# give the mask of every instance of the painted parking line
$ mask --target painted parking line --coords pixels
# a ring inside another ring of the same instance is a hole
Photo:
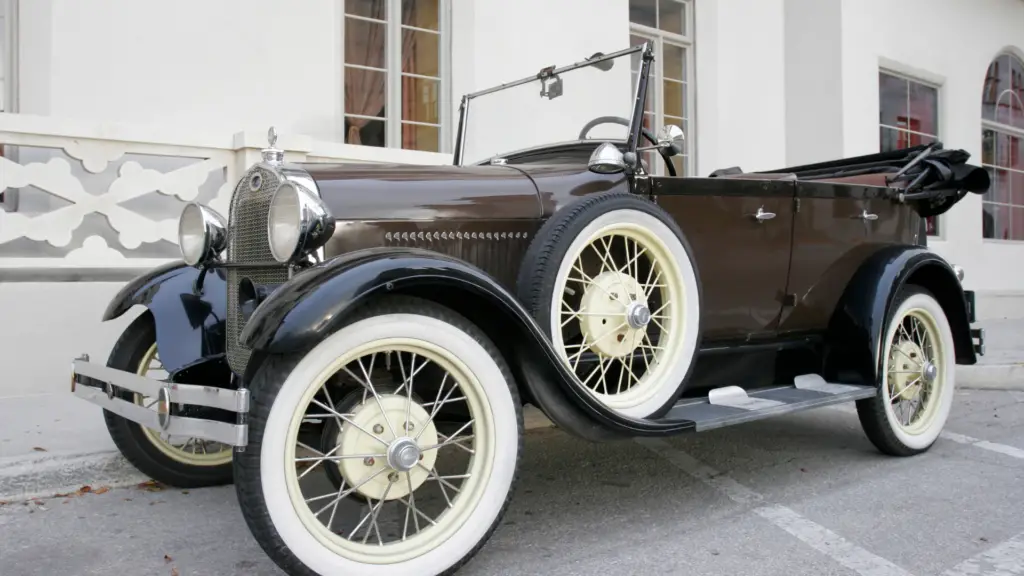
[[[962,444],[971,446],[995,452],[1020,459],[1024,459],[1024,450],[1011,446],[987,441],[947,431],[943,431],[940,436],[945,439]]]
[[[1011,576],[1024,575],[1024,534],[1019,534],[1009,540],[977,555],[959,564],[950,570],[944,573],[944,576]]]
[[[909,572],[890,562],[860,547],[828,529],[802,516],[791,509],[781,505],[768,503],[755,507],[754,512],[821,553],[862,576],[912,576]],[[661,439],[640,438],[635,441],[665,459],[690,476],[716,489],[735,502],[742,504],[760,504],[764,502],[764,497],[682,451],[676,449]]]
[[[939,434],[941,438],[965,445],[976,447],[1019,459],[1024,459],[1024,449],[1004,444],[996,443],[948,431],[944,431]],[[850,414],[856,415],[856,407],[851,403],[837,405],[826,407],[826,409],[831,409]]]

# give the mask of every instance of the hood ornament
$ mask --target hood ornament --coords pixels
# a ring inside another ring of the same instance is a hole
[[[284,151],[277,148],[276,145],[278,139],[278,135],[275,127],[271,126],[268,131],[268,148],[262,149],[262,157],[264,162],[270,164],[279,164],[283,163],[284,157]]]

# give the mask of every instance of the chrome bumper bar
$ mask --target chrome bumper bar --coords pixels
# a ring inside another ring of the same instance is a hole
[[[248,432],[246,424],[234,424],[204,419],[170,415],[170,404],[186,404],[216,408],[241,414],[247,414],[249,409],[249,391],[245,389],[232,390],[207,386],[164,382],[90,362],[87,355],[73,361],[71,389],[73,394],[118,415],[158,432],[215,441],[237,447],[246,446]],[[117,390],[126,390],[158,399],[155,411],[125,400],[116,395]],[[81,376],[104,384],[103,388],[89,385],[80,380]]]

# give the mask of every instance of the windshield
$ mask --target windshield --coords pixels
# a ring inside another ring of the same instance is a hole
[[[575,64],[541,70],[537,75],[467,95],[463,99],[464,110],[457,139],[455,163],[461,165],[475,164],[506,153],[556,143],[574,141],[582,138],[627,141],[641,72],[641,54],[647,45],[643,44],[619,52],[606,55],[597,54]]]

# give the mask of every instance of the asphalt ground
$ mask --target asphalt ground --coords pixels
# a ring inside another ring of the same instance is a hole
[[[851,405],[816,410],[678,438],[597,445],[578,440],[550,427],[528,431],[520,485],[498,532],[460,575],[716,575],[1024,576],[1024,391],[964,390],[958,392],[946,433],[928,453],[910,458],[884,457],[866,440]],[[0,576],[97,575],[280,575],[251,537],[237,507],[233,486],[185,491],[144,485],[109,489],[99,485],[72,495],[0,504]]]

